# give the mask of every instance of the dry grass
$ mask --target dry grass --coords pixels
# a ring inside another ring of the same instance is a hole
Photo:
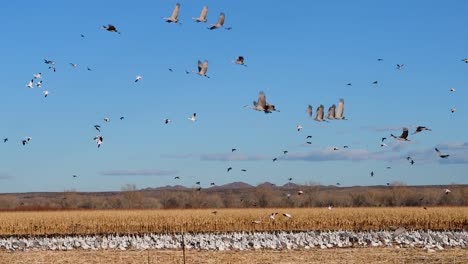
[[[261,264],[324,263],[425,263],[464,263],[468,256],[468,250],[458,249],[451,249],[429,253],[422,249],[369,248],[349,248],[345,249],[338,249],[290,251],[272,251],[268,250],[235,252],[231,251],[224,252],[214,251],[187,251],[186,263],[213,264],[221,263],[226,264],[238,263]],[[182,264],[182,251],[162,251],[158,250],[142,251],[79,251],[63,252],[40,251],[30,252],[10,252],[0,251],[0,263],[18,264],[23,263],[47,264],[51,263],[56,264],[72,263],[77,264],[99,263],[152,264],[158,263],[175,264]]]
[[[29,212],[0,212],[0,235],[42,235],[65,234],[102,234],[115,233],[126,234],[149,233],[197,232],[258,231],[291,230],[378,230],[401,226],[412,229],[451,230],[460,230],[468,226],[468,211],[466,207],[436,207],[425,210],[421,208],[338,208],[331,210],[324,208],[298,209],[223,209],[214,214],[212,210],[141,210],[77,211]],[[271,212],[280,212],[275,221],[271,221],[268,217]],[[281,216],[284,211],[293,215],[291,219]],[[252,224],[253,220],[262,220],[261,224]]]

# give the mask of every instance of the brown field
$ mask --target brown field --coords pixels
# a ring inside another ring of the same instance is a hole
[[[339,249],[288,251],[261,250],[257,251],[226,251],[222,252],[210,251],[186,251],[186,263],[209,264],[229,264],[233,263],[256,264],[287,264],[298,263],[302,264],[313,263],[465,263],[468,258],[468,250],[458,249],[450,249],[429,253],[422,249],[369,248],[348,248]],[[52,263],[57,264],[65,263],[82,264],[116,263],[135,264],[155,263],[176,264],[183,264],[181,251],[163,251],[159,250],[141,251],[77,251],[63,252],[40,251],[28,252],[10,252],[0,251],[0,264],[12,263],[17,264],[23,263],[46,264]]]
[[[379,230],[400,227],[411,229],[454,230],[460,230],[468,228],[468,207],[430,207],[426,210],[419,207],[413,208],[336,208],[329,210],[325,208],[293,209],[218,209],[216,215],[213,210],[205,209],[163,210],[92,210],[24,212],[0,212],[0,235],[41,235],[74,234],[106,234],[113,233],[128,234],[151,233],[196,232],[258,231],[291,230]],[[280,212],[275,221],[269,220],[268,215],[273,212]],[[292,218],[283,217],[281,213],[291,213]],[[261,220],[261,224],[252,224],[253,220]]]

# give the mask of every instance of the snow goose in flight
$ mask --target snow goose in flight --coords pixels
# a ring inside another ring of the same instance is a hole
[[[142,76],[138,75],[135,77],[135,82],[134,80],[135,83],[141,80],[142,78]]]
[[[193,113],[191,117],[188,118],[190,121],[195,122],[197,118],[197,114],[195,113]]]
[[[33,75],[34,79],[41,79],[42,78],[42,74],[41,73],[37,73]]]
[[[203,22],[203,23],[207,22],[207,18],[208,8],[207,6],[204,6],[199,17],[193,18],[192,18],[195,22],[200,23],[198,22]]]
[[[29,81],[27,85],[28,88],[32,89],[33,87],[33,85],[34,79],[33,79]]]
[[[97,142],[97,147],[100,148],[100,147],[103,142],[103,137],[100,135],[97,136],[92,139],[95,140],[96,144]]]
[[[449,157],[450,156],[449,154],[445,154],[441,152],[438,148],[435,148],[435,150],[439,156],[439,157],[444,159]]]

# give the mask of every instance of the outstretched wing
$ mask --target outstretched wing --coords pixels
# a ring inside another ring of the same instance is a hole
[[[203,67],[203,63],[199,60],[198,61],[198,72],[200,73]]]
[[[335,111],[336,105],[334,104],[329,108],[328,113],[328,114],[327,118],[330,119],[335,119]]]
[[[171,17],[172,19],[177,20],[180,8],[180,3],[177,3],[172,13]]]
[[[400,137],[400,138],[405,139],[407,138],[409,133],[407,128],[405,127],[404,126],[403,131]]]
[[[319,121],[323,121],[324,113],[324,107],[325,106],[321,105],[317,108],[316,113],[317,111],[315,120]]]
[[[307,110],[306,111],[308,116],[311,117],[312,117],[313,111],[313,109],[311,105],[308,105]]]
[[[220,16],[218,20],[217,25],[222,26],[223,26],[225,18],[225,14],[222,12],[221,11]]]
[[[257,104],[256,106],[261,108],[266,109],[266,97],[263,91],[260,91],[259,94]]]
[[[340,99],[338,105],[335,116],[335,119],[343,119],[344,109],[344,100],[342,99]]]
[[[207,16],[208,11],[208,7],[206,6],[204,6],[201,12],[200,17],[201,20],[205,20]]]
[[[206,59],[203,64],[201,66],[201,70],[199,70],[199,71],[201,75],[205,75],[207,71],[208,67],[208,62]],[[200,64],[199,67],[200,69]]]
[[[439,149],[437,148],[435,148],[435,151],[440,154],[441,153]]]

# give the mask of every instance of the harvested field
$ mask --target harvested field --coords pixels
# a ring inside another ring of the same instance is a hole
[[[412,208],[335,208],[331,210],[324,208],[296,209],[224,209],[215,211],[206,209],[200,210],[118,210],[31,212],[0,212],[0,235],[6,236],[13,235],[53,235],[86,234],[110,234],[114,233],[125,234],[160,233],[199,232],[269,231],[284,230],[298,231],[303,230],[348,230],[353,231],[386,230],[399,227],[410,229],[437,230],[461,230],[468,227],[468,211],[466,207],[436,207],[424,209],[419,207]],[[270,220],[269,215],[273,212],[279,212],[275,220]],[[284,217],[282,213],[292,214],[292,218]],[[260,221],[257,225],[254,221]]]
[[[464,263],[468,257],[468,250],[458,249],[453,249],[431,252],[421,249],[372,248],[349,248],[347,249],[308,250],[294,251],[277,251],[265,250],[236,252],[206,251],[186,251],[186,263],[213,264],[247,263],[252,264],[260,263],[265,264],[281,263],[286,264],[299,263],[303,264],[310,263]],[[182,252],[166,250],[134,251],[118,251],[109,250],[105,251],[72,251],[58,252],[46,251],[24,252],[10,252],[0,251],[0,263],[18,264],[27,263],[44,264],[52,263],[56,264],[65,263],[83,264],[88,263],[113,263],[138,264],[153,263],[182,264]]]

